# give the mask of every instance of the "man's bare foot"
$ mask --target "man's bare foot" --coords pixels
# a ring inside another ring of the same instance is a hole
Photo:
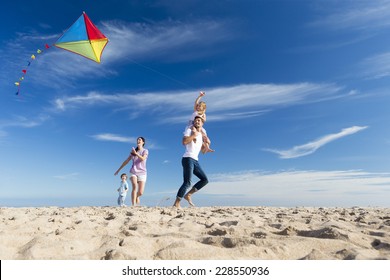
[[[188,202],[190,206],[195,207],[195,203],[194,205],[190,197],[192,195],[186,194],[188,195],[184,196],[184,200],[185,198]]]
[[[176,198],[175,202],[173,206],[173,207],[180,208],[180,199]]]

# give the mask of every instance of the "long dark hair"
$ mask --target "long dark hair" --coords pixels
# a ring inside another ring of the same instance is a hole
[[[140,137],[137,138],[137,140],[140,139],[142,139],[143,143],[143,148],[145,144],[146,143],[145,138],[140,136]],[[138,146],[138,144],[135,150],[137,153],[139,149]]]

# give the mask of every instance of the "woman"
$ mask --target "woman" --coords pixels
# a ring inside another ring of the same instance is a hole
[[[114,175],[117,175],[122,168],[127,165],[130,160],[134,160],[132,166],[130,170],[130,180],[132,184],[132,192],[131,197],[133,206],[139,205],[140,201],[139,197],[143,195],[144,190],[147,177],[146,163],[148,156],[148,150],[144,149],[145,141],[144,137],[137,137],[137,148],[132,147],[132,151],[126,160],[122,164],[118,170],[116,171]]]

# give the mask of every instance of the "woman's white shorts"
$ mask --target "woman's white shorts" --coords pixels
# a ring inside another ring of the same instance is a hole
[[[137,178],[137,182],[143,181],[141,182],[146,182],[147,176],[146,174],[140,175],[136,175],[132,173],[130,173],[130,177],[135,177]]]

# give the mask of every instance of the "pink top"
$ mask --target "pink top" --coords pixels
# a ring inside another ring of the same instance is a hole
[[[133,164],[130,170],[130,174],[131,173],[138,176],[140,175],[144,175],[147,173],[146,164],[146,160],[142,160],[138,157],[131,154],[130,155],[132,160],[133,158]],[[142,156],[148,155],[148,150],[144,148],[140,154]]]

